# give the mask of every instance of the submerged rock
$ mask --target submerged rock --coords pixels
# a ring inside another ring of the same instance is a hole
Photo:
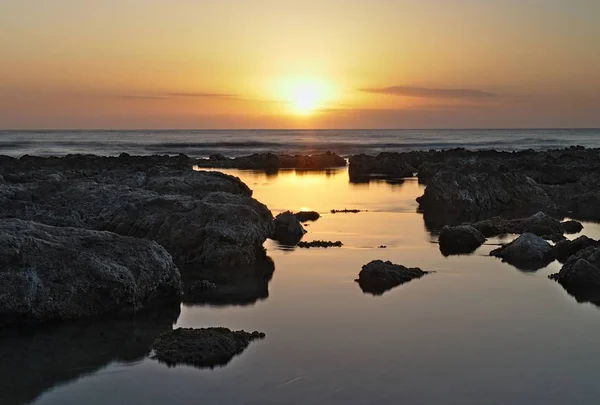
[[[178,300],[181,290],[180,274],[166,250],[153,241],[121,236],[108,232],[101,232],[75,228],[55,227],[17,219],[1,219],[0,224],[0,326],[15,323],[34,323],[77,318],[116,312],[135,312],[160,300]]]
[[[499,257],[504,261],[522,270],[537,270],[550,264],[555,259],[553,248],[550,244],[543,239],[531,233],[525,233],[513,241],[501,247],[490,252],[491,256]]]
[[[395,264],[389,261],[374,260],[362,267],[357,280],[356,280],[363,291],[375,295],[381,295],[385,292],[397,286],[428,274],[429,273],[418,268],[408,268],[404,266]]]
[[[329,241],[315,240],[317,241],[306,242],[302,241],[298,243],[298,247],[301,248],[309,248],[318,247],[322,248],[335,247],[342,247],[343,243],[340,241]]]
[[[243,331],[232,331],[226,328],[204,328],[200,329],[184,328],[179,328],[162,334],[154,341],[152,348],[154,352],[152,357],[169,366],[188,365],[200,368],[222,366],[226,364],[235,356],[243,352],[253,340],[265,338],[265,334],[257,331],[250,333]]]
[[[556,259],[563,263],[567,261],[568,258],[582,250],[592,246],[600,246],[600,241],[597,241],[586,236],[581,236],[573,240],[564,240],[557,243],[554,248]]]
[[[335,209],[333,209],[330,211],[332,214],[341,213],[358,213],[362,212],[362,210],[356,209],[343,209],[339,210]]]
[[[462,225],[458,226],[444,226],[441,231],[439,237],[439,244],[441,252],[446,256],[457,254],[465,254],[472,253],[486,241],[485,236],[475,228],[469,225]]]
[[[569,221],[564,221],[560,224],[564,227],[563,228],[567,234],[573,234],[578,233],[582,231],[584,227],[583,226],[579,221],[571,220],[567,220]]]
[[[296,245],[302,238],[306,232],[299,220],[292,212],[286,211],[276,216],[274,220],[274,229],[272,238],[286,245]]]
[[[319,219],[321,215],[317,212],[313,211],[299,211],[294,214],[299,221],[302,222],[315,221]]]
[[[575,297],[578,302],[590,302],[600,306],[600,247],[596,246],[591,246],[576,253],[569,258],[558,273],[548,276],[561,284],[566,289],[568,293]]]

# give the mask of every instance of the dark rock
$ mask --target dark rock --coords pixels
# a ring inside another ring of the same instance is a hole
[[[381,178],[385,179],[396,178],[414,177],[414,173],[418,171],[406,159],[403,154],[385,152],[375,156],[370,156],[363,154],[351,156],[349,160],[349,176],[351,182],[364,182],[365,180]]]
[[[539,212],[529,217],[521,219],[507,219],[499,217],[494,217],[471,224],[475,228],[487,237],[491,237],[506,234],[519,234],[528,232],[546,239],[552,240],[556,242],[564,239],[563,233],[565,232],[563,224],[556,219],[549,216],[543,212]]]
[[[457,254],[465,254],[472,253],[486,241],[486,239],[483,234],[473,227],[469,225],[461,225],[459,226],[444,226],[441,231],[439,237],[439,244],[441,252],[446,256]]]
[[[0,329],[0,372],[5,378],[0,379],[0,405],[20,405],[33,403],[44,393],[78,379],[92,374],[112,363],[126,364],[142,361],[149,353],[152,342],[162,333],[171,330],[180,313],[179,301],[133,314],[49,323],[26,327],[5,327]]]
[[[15,323],[31,323],[78,318],[116,312],[135,312],[160,300],[178,300],[181,289],[180,275],[170,256],[164,248],[152,241],[121,236],[108,232],[101,232],[75,228],[54,227],[17,219],[2,219],[0,223],[0,326]]]
[[[359,278],[356,280],[363,291],[375,295],[381,295],[385,292],[397,286],[423,276],[429,273],[418,268],[408,268],[404,266],[395,264],[389,261],[375,260],[363,266],[359,274]]]
[[[317,241],[306,242],[302,241],[298,243],[298,247],[301,248],[308,248],[319,247],[323,248],[334,247],[342,247],[343,245],[344,244],[340,241],[333,242],[331,241],[327,241],[315,240]]]
[[[297,217],[291,211],[286,211],[276,216],[274,220],[274,230],[272,238],[283,244],[290,245],[296,245],[302,238],[306,232]]]
[[[417,198],[419,205],[419,210],[424,213],[424,218],[429,227],[435,228],[467,221],[474,221],[484,219],[494,215],[515,216],[534,213],[540,210],[556,213],[558,208],[543,188],[536,183],[530,178],[520,173],[501,173],[495,172],[466,174],[455,172],[440,172],[430,179],[423,195]]]
[[[321,169],[346,166],[346,160],[335,153],[327,152],[326,153],[310,155],[276,155],[272,153],[261,153],[229,159],[221,155],[212,157],[209,159],[197,159],[196,164],[200,167],[233,168],[239,169],[262,170],[270,171],[289,168],[304,169]]]
[[[377,247],[380,249],[384,249],[388,247],[385,245],[381,245]]]
[[[312,211],[299,211],[294,214],[300,222],[316,221],[320,218],[320,214],[318,212]]]
[[[600,241],[597,241],[586,236],[581,236],[573,240],[564,240],[557,243],[554,247],[555,255],[557,259],[561,262],[566,262],[568,258],[580,251],[589,247],[594,246],[600,246]]]
[[[590,302],[600,306],[600,247],[596,246],[591,246],[579,251],[571,256],[566,262],[558,273],[548,276],[561,284],[567,291],[571,295],[575,297],[578,302]]]
[[[580,222],[573,220],[569,220],[561,223],[563,227],[563,228],[567,234],[573,234],[578,233],[582,231],[584,227],[583,226]]]
[[[555,259],[553,248],[550,244],[543,239],[531,233],[525,233],[513,241],[501,247],[490,252],[491,256],[499,257],[504,261],[522,270],[537,270],[550,264]]]
[[[211,368],[225,365],[235,356],[243,352],[253,340],[265,338],[265,334],[258,332],[232,331],[226,328],[205,328],[199,329],[180,328],[161,334],[154,342],[152,346],[154,353],[152,357],[169,366],[188,365],[200,368]]]
[[[341,210],[333,209],[330,211],[332,214],[341,213],[358,213],[362,212],[361,210],[357,209],[343,209]]]

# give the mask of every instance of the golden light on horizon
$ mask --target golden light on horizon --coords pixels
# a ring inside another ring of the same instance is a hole
[[[281,89],[283,101],[289,106],[292,113],[298,115],[311,115],[321,109],[326,108],[331,101],[333,96],[331,88],[328,84],[323,81],[312,79],[294,79],[285,81]]]

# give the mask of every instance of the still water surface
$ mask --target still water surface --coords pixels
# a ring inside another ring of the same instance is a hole
[[[90,345],[88,360],[99,364],[61,364],[78,345],[77,332],[69,333],[62,348],[51,348],[52,365],[39,368],[32,381],[18,373],[19,382],[10,383],[11,375],[2,377],[14,393],[7,404],[32,403],[37,405],[172,404],[412,404],[513,404],[597,404],[600,397],[598,366],[600,358],[600,309],[590,304],[579,304],[547,276],[561,268],[557,262],[537,272],[524,273],[487,255],[500,240],[490,240],[471,256],[443,257],[417,211],[415,199],[424,189],[414,178],[395,185],[382,182],[350,184],[346,170],[323,172],[284,171],[276,175],[239,171],[226,171],[239,177],[255,191],[254,196],[275,212],[305,208],[319,211],[324,216],[307,227],[306,239],[342,240],[344,248],[284,250],[270,240],[265,244],[277,267],[269,286],[269,297],[247,306],[214,307],[206,306],[183,306],[180,314],[166,319],[177,327],[224,326],[228,328],[265,331],[267,338],[252,345],[223,368],[199,370],[189,367],[169,368],[143,356],[144,336],[133,336],[128,330],[114,339],[126,345],[138,338],[142,352],[128,357],[123,348]],[[376,258],[436,272],[377,296],[364,294],[354,281],[362,265]],[[600,226],[585,223],[584,235],[600,238]],[[329,214],[330,209],[357,208],[367,211],[356,214]],[[29,372],[36,371],[36,359],[28,359]],[[45,356],[43,343],[37,355]],[[143,335],[143,324],[134,329]]]

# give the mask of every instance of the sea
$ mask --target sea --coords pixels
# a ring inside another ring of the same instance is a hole
[[[516,235],[491,238],[471,255],[445,257],[439,250],[436,233],[426,228],[415,200],[426,188],[414,177],[390,183],[380,180],[357,184],[349,181],[347,167],[321,171],[280,170],[277,174],[243,170],[222,170],[244,181],[274,214],[287,210],[316,210],[322,217],[306,226],[305,240],[343,241],[341,248],[299,249],[267,240],[264,245],[276,268],[263,295],[246,302],[216,305],[182,304],[178,312],[156,312],[133,320],[95,319],[81,323],[60,323],[0,337],[0,404],[5,405],[193,405],[398,405],[597,405],[599,400],[598,367],[600,359],[600,308],[589,303],[580,303],[548,276],[562,268],[557,261],[538,271],[522,271],[489,255],[490,251],[514,239]],[[306,153],[331,150],[345,155],[362,152],[459,147],[512,150],[555,148],[571,145],[600,146],[600,132],[596,130],[356,131],[204,131],[1,132],[1,154],[63,155],[69,153],[119,154],[180,153],[203,157],[212,153],[235,155],[265,151]],[[225,365],[216,368],[170,367],[153,359],[150,346],[155,337],[171,328],[216,326],[264,332],[267,337],[255,342]],[[376,258],[432,272],[377,296],[363,291],[355,281],[363,265]],[[585,221],[583,231],[568,238],[584,235],[600,239],[600,224]],[[361,213],[333,214],[331,209],[361,209]]]
[[[117,155],[123,152],[136,155],[171,154],[183,153],[193,157],[206,157],[212,154],[219,153],[229,156],[237,156],[265,152],[293,154],[311,154],[329,151],[345,156],[362,153],[373,154],[385,151],[400,151],[460,148],[475,150],[491,149],[508,151],[530,149],[538,150],[562,148],[573,145],[600,147],[600,129],[437,129],[357,130],[142,130],[130,131],[120,130],[100,131],[86,130],[18,131],[0,130],[0,154],[19,157],[26,154],[41,156],[58,156],[77,153],[82,154]]]

